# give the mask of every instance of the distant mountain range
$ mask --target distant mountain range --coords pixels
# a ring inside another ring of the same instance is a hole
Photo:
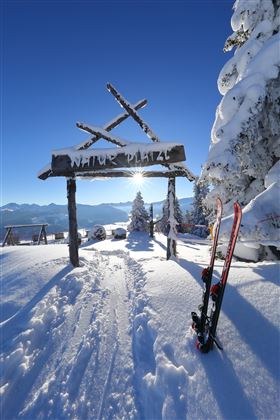
[[[67,205],[59,205],[52,203],[48,205],[25,204],[10,203],[0,207],[0,238],[3,239],[5,232],[4,226],[9,225],[44,223],[48,224],[47,233],[53,233],[68,230],[68,214]],[[94,205],[89,205],[77,204],[77,208],[78,228],[90,229],[94,224],[109,224],[119,222],[127,222],[129,218],[128,216],[131,211],[132,206],[132,202],[116,203]],[[192,197],[179,199],[179,201],[183,212],[190,208],[192,201]],[[153,203],[154,207],[154,217],[161,217],[163,201],[159,202]],[[32,229],[25,228],[20,234],[22,238],[31,238]],[[147,202],[146,206],[148,209],[149,205]]]

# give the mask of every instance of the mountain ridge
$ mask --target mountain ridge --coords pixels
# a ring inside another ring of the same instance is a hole
[[[68,209],[66,204],[59,204],[51,203],[47,205],[40,205],[35,203],[29,204],[27,203],[19,204],[12,202],[0,207],[0,237],[3,238],[5,233],[5,225],[11,225],[44,223],[48,223],[48,233],[53,233],[68,230]],[[77,204],[77,212],[78,228],[90,229],[94,224],[109,224],[119,222],[127,222],[131,211],[132,201],[127,202],[113,203],[103,203],[95,205],[83,204]],[[192,197],[186,197],[179,200],[183,213],[190,208],[192,201]],[[162,212],[163,201],[153,203],[154,209],[154,217],[158,218]],[[30,237],[33,228],[26,228],[26,230],[18,232],[21,237]],[[145,203],[146,208],[150,207],[150,203]]]
[[[57,204],[53,202],[52,202],[48,204],[42,204],[42,205],[35,203],[25,203],[19,204],[14,202],[10,202],[0,207],[0,210],[9,208],[14,207],[14,208],[27,207],[39,207],[62,206],[67,206],[67,204]],[[129,201],[125,202],[121,202],[115,203],[113,202],[109,203],[89,204],[77,203],[77,205],[82,206],[88,206],[92,207],[104,205],[113,206],[111,207],[117,206],[121,206],[132,205],[133,201]],[[192,195],[191,197],[187,197],[181,198],[179,200],[180,204],[185,201],[192,202],[193,198]],[[152,204],[156,205],[161,204],[166,200],[160,200],[162,201],[150,202],[145,202],[145,205],[149,205]]]

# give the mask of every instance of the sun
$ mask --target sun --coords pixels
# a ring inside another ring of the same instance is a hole
[[[144,180],[143,173],[141,172],[136,172],[135,174],[134,172],[132,179],[134,184],[141,185],[143,184]]]

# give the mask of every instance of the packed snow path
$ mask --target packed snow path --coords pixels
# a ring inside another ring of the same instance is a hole
[[[133,382],[134,365],[131,351],[132,345],[131,324],[134,299],[133,291],[137,279],[142,279],[141,270],[124,252],[112,252],[106,251],[99,253],[89,250],[86,258],[81,258],[81,267],[70,272],[59,279],[53,288],[26,317],[23,332],[15,331],[15,325],[26,313],[26,307],[3,326],[3,341],[12,340],[15,344],[16,349],[10,353],[3,368],[6,384],[11,381],[9,392],[4,397],[4,405],[11,417],[38,418],[42,417],[59,418],[109,418],[114,415],[124,418],[134,417],[136,412]],[[8,369],[16,358],[18,367],[16,375]],[[32,385],[32,392],[27,395],[25,391],[29,391]],[[20,397],[15,400],[14,395]]]
[[[279,313],[278,309],[279,289],[279,263],[246,264],[233,262],[218,332],[224,347],[223,353],[216,350],[207,355],[200,354],[194,347],[195,338],[190,327],[190,312],[196,309],[201,300],[200,271],[207,265],[209,258],[208,246],[182,242],[179,246],[179,262],[165,261],[165,238],[159,235],[153,240],[142,234],[131,236],[125,241],[105,241],[81,248],[81,267],[74,269],[67,262],[67,245],[53,245],[26,248],[12,247],[4,249],[1,256],[3,305],[1,331],[1,388],[3,420],[16,418],[35,419],[102,419],[118,418],[168,419],[219,418],[232,419],[277,419],[279,404]],[[216,269],[221,272],[222,261],[217,261]]]

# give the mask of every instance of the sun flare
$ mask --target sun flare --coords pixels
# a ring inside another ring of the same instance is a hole
[[[133,174],[133,183],[134,183],[138,185],[142,185],[144,181],[144,178],[142,173],[141,172],[137,172]]]

